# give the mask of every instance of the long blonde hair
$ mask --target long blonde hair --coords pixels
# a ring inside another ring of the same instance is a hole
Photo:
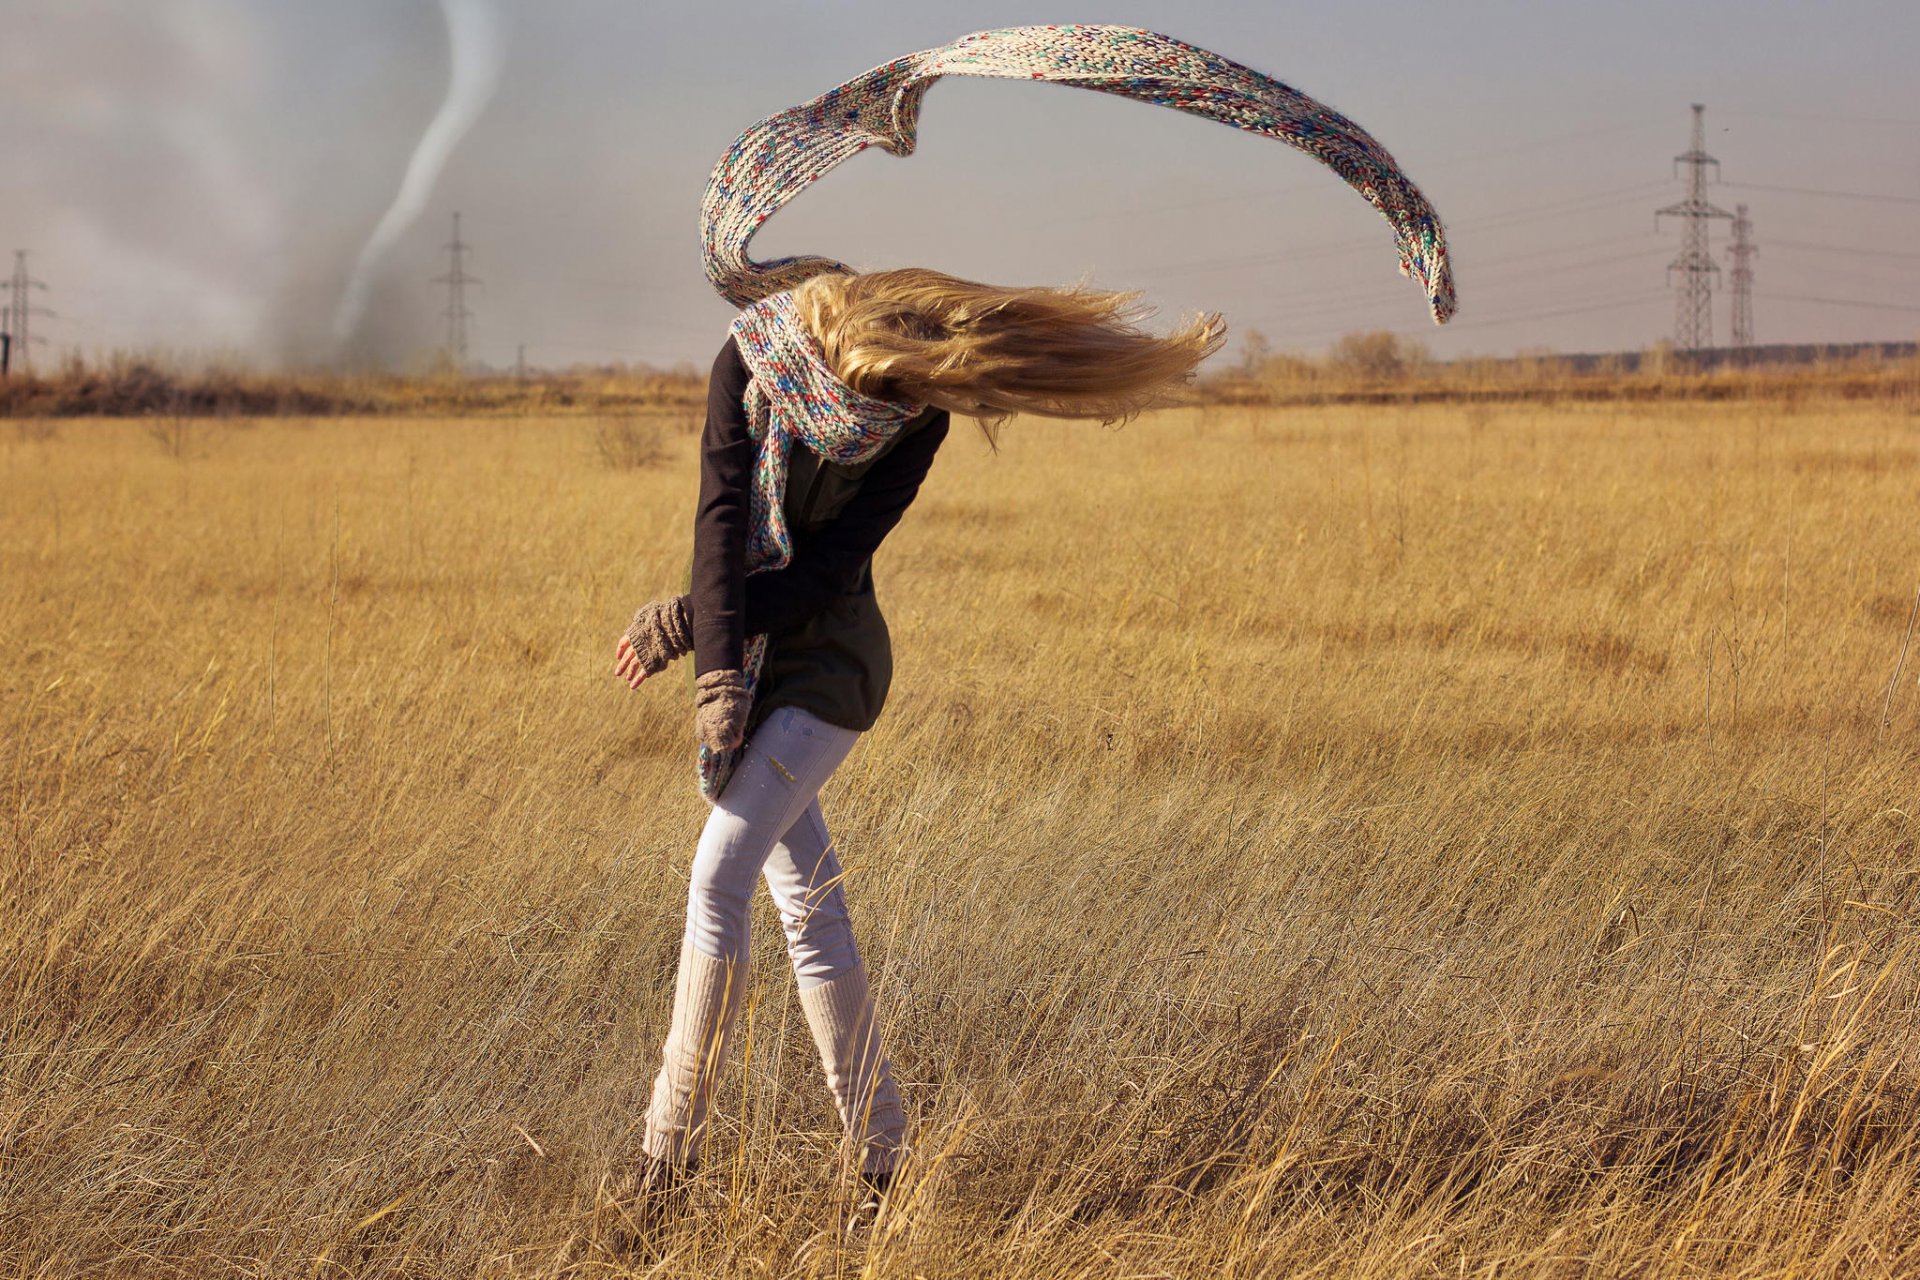
[[[1139,305],[1140,292],[1090,289],[1084,282],[1065,287],[1005,287],[971,281],[928,268],[913,267],[848,274],[832,272],[808,278],[792,290],[797,313],[818,339],[835,374],[858,391],[883,399],[923,402],[977,419],[988,434],[1016,413],[1122,422],[1161,401],[1167,391],[1189,380],[1198,364],[1225,342],[1225,323],[1218,312],[1197,316],[1169,335],[1156,336],[1137,325],[1152,309]]]

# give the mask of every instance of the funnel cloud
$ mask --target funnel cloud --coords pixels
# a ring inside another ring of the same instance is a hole
[[[504,40],[497,14],[486,0],[440,0],[449,40],[451,66],[446,97],[413,151],[397,194],[358,256],[333,317],[333,336],[343,347],[351,343],[364,318],[375,273],[383,259],[423,213],[450,156],[492,98],[498,86],[504,54]]]

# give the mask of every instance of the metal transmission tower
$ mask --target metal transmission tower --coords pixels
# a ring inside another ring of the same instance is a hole
[[[1759,252],[1751,238],[1753,225],[1746,204],[1737,204],[1732,229],[1733,239],[1726,252],[1731,262],[1732,316],[1731,345],[1737,348],[1751,347],[1754,343],[1752,305],[1753,270],[1750,262]]]
[[[451,258],[448,273],[434,279],[432,283],[445,284],[448,289],[447,305],[443,315],[447,322],[446,355],[456,371],[464,370],[467,363],[467,322],[472,316],[465,303],[466,285],[480,283],[479,279],[466,272],[463,259],[471,247],[461,239],[460,214],[456,211],[453,216],[453,239],[446,247]]]
[[[1734,216],[1708,202],[1705,195],[1708,165],[1718,174],[1718,162],[1704,151],[1704,104],[1693,104],[1692,144],[1690,150],[1675,157],[1675,168],[1686,167],[1687,197],[1681,202],[1658,210],[1655,217],[1672,216],[1682,218],[1682,249],[1668,269],[1669,280],[1676,288],[1675,346],[1682,350],[1700,350],[1712,346],[1711,304],[1712,281],[1719,272],[1709,253],[1708,228],[1710,220]]]
[[[48,285],[30,276],[26,264],[27,250],[16,250],[14,267],[9,282],[9,297],[3,329],[7,337],[8,356],[17,361],[23,370],[31,367],[31,345],[30,322],[33,315],[54,316],[50,310],[32,305],[30,294],[33,289],[47,290]]]

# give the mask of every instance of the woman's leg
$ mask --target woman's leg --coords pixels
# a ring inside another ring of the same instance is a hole
[[[904,1147],[905,1117],[884,1050],[866,973],[853,936],[842,885],[843,875],[816,799],[791,826],[765,864],[766,881],[779,909],[799,987],[799,996],[849,1139],[858,1145],[862,1170],[870,1175],[891,1171]]]
[[[778,908],[799,987],[804,990],[834,978],[860,963],[843,890],[843,873],[833,849],[817,798],[801,813],[773,849],[763,871],[769,890]]]
[[[748,980],[748,918],[753,887],[775,844],[806,808],[859,736],[855,731],[830,725],[797,708],[776,708],[759,726],[709,815],[694,858],[672,1017],[647,1113],[644,1149],[651,1157],[687,1165],[697,1159],[703,1139],[706,1108]]]

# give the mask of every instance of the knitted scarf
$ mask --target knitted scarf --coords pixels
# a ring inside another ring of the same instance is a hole
[[[860,462],[872,456],[927,407],[921,403],[883,400],[861,393],[840,380],[828,365],[819,342],[799,318],[790,292],[782,289],[744,307],[729,327],[751,376],[742,400],[750,436],[758,445],[752,477],[746,563],[748,575],[785,567],[791,559],[792,543],[784,512],[788,462],[796,443],[833,462]],[[699,749],[699,779],[702,792],[710,801],[719,795],[738,760],[739,749],[717,752],[703,745]],[[756,692],[767,647],[765,634],[749,637],[742,656],[749,698]]]
[[[1279,140],[1320,160],[1371,204],[1392,226],[1402,272],[1420,283],[1436,322],[1445,322],[1456,306],[1442,225],[1430,204],[1377,141],[1352,121],[1301,92],[1216,53],[1146,29],[1102,24],[1066,24],[986,30],[883,64],[801,105],[772,114],[747,128],[715,165],[702,202],[704,268],[719,293],[739,306],[826,270],[851,270],[833,259],[808,254],[757,262],[747,255],[748,243],[761,224],[801,190],[839,163],[872,144],[903,158],[914,151],[919,108],[931,83],[946,74],[1058,82],[1170,107]]]
[[[830,258],[810,254],[757,262],[746,253],[753,234],[782,205],[840,162],[874,144],[899,157],[914,152],[919,107],[931,83],[946,74],[1057,82],[1163,105],[1279,140],[1322,161],[1378,211],[1391,225],[1402,271],[1420,283],[1436,323],[1448,320],[1456,306],[1443,229],[1436,213],[1383,147],[1353,121],[1288,86],[1218,54],[1153,31],[1116,25],[1063,24],[987,30],[883,64],[807,102],[749,125],[715,165],[702,202],[704,268],[718,292],[743,310],[731,326],[753,376],[744,399],[751,430],[760,445],[754,474],[748,573],[784,566],[792,550],[782,511],[787,460],[795,440],[829,458],[854,461],[870,456],[923,406],[884,402],[857,393],[833,376],[811,336],[795,321],[788,289],[820,272],[854,270]],[[702,746],[698,765],[702,793],[714,800],[730,775],[739,752],[712,752]],[[750,691],[757,685],[767,637],[750,637],[742,659]]]

